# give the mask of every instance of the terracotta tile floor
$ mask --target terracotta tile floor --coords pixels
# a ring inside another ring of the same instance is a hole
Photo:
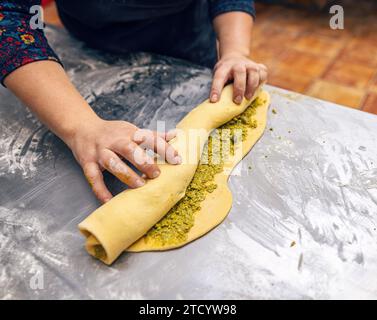
[[[269,5],[257,4],[257,18],[254,30],[252,58],[267,65],[269,69],[269,83],[273,85],[369,112],[377,114],[377,2],[367,1],[361,6],[359,0],[356,5],[344,7],[345,15],[345,30],[332,30],[329,26],[329,19],[330,15],[326,12],[311,12],[303,10]]]
[[[254,36],[252,46],[252,59],[265,64],[269,67],[269,83],[273,85],[369,112],[377,114],[377,3],[370,0],[356,1],[350,1],[353,5],[344,7],[345,15],[345,30],[332,30],[329,26],[330,15],[326,12],[313,12],[273,5],[266,5],[257,3],[257,18],[253,32]],[[49,4],[45,11],[45,22],[61,26],[54,4]]]

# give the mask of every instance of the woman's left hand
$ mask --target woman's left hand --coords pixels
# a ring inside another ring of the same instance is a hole
[[[236,104],[240,104],[244,98],[251,99],[259,85],[267,80],[267,68],[264,64],[259,64],[241,54],[234,53],[232,54],[224,55],[217,63],[214,68],[213,80],[210,95],[210,102],[217,102],[220,98],[222,90],[227,82],[233,80],[233,100]]]

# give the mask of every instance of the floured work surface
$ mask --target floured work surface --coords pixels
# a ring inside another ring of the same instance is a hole
[[[99,206],[69,150],[43,127],[4,88],[0,91],[0,298],[156,298],[204,298],[376,298],[377,244],[376,224],[377,182],[376,156],[377,152],[376,116],[266,86],[271,96],[271,104],[265,133],[252,150],[234,170],[241,172],[229,178],[229,187],[233,195],[232,209],[223,223],[203,238],[177,250],[159,252],[125,253],[110,267],[89,256],[83,247],[83,239],[77,230],[77,224]],[[63,32],[46,29],[50,42],[62,58],[74,82],[99,114],[108,119],[123,119],[142,127],[154,128],[163,113],[170,129],[196,105],[207,98],[212,72],[177,60],[146,55],[133,55],[122,60],[111,56],[103,57],[83,49]],[[121,184],[107,176],[107,182],[114,192],[122,190]],[[31,285],[36,274],[43,282],[43,290]]]

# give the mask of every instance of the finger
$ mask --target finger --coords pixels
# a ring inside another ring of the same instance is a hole
[[[260,82],[260,76],[258,72],[254,70],[250,69],[249,69],[247,73],[247,87],[246,89],[245,96],[247,99],[251,99],[253,96]]]
[[[266,65],[262,64],[258,64],[260,79],[259,84],[265,83],[267,82],[268,74],[268,69]]]
[[[228,67],[224,67],[220,68],[215,71],[211,87],[210,96],[210,102],[216,103],[215,102],[219,101],[220,97],[221,97],[221,93],[226,82],[228,81],[230,73],[230,68]]]
[[[177,133],[176,129],[171,129],[173,130],[170,130],[166,132],[157,132],[156,130],[155,134],[156,134],[162,138],[167,141],[169,141],[176,137]]]
[[[148,155],[143,148],[140,147],[137,143],[130,141],[119,141],[114,146],[114,151],[125,158],[133,164],[137,169],[143,173],[149,178],[155,178],[160,175],[160,171],[158,167],[154,162],[153,158]]]
[[[260,76],[259,80],[259,84],[266,83],[267,81],[268,75],[267,71],[262,69],[262,70],[259,71],[259,76]]]
[[[113,151],[107,149],[103,149],[100,154],[100,163],[104,168],[110,172],[115,176],[121,181],[130,187],[133,188],[141,187],[145,184],[145,180],[138,175],[118,157]]]
[[[262,70],[263,70],[268,73],[268,69],[266,65],[262,64],[258,64],[259,69]]]
[[[155,132],[148,130],[143,129],[137,131],[134,136],[134,142],[141,143],[140,145],[145,148],[148,148],[152,150],[162,157],[163,160],[171,164],[181,164],[182,160],[177,151],[164,139]]]
[[[96,197],[103,203],[107,202],[108,201],[112,198],[112,195],[107,188],[104,182],[102,172],[99,167],[97,163],[93,162],[84,165],[83,168],[84,174]]]
[[[177,151],[165,140],[158,136],[154,136],[153,138],[150,138],[145,141],[146,145],[151,149],[155,151],[163,160],[171,164],[179,164],[183,161],[182,160]]]
[[[167,132],[162,132],[154,131],[147,129],[139,129],[134,133],[133,137],[133,141],[139,144],[145,142],[147,138],[153,138],[156,136],[158,136],[167,141],[169,141],[175,137],[176,135],[176,131],[177,130],[173,129]]]
[[[242,66],[235,66],[233,70],[234,83],[233,84],[233,100],[236,104],[240,104],[242,101],[245,93],[247,76],[246,71],[246,67]]]

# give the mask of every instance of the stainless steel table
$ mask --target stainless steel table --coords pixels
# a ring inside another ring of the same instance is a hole
[[[157,253],[124,254],[110,268],[90,257],[83,248],[84,240],[76,226],[98,205],[70,152],[59,139],[50,133],[5,89],[0,90],[0,295],[4,299],[27,298],[35,299],[52,298],[178,299],[185,298],[203,299],[220,298],[377,298],[377,116],[267,86],[272,98],[267,129],[263,137],[240,165],[242,174],[231,177],[230,184],[234,197],[233,207],[226,221],[211,233],[179,250]],[[73,81],[95,110],[105,118],[130,120],[142,127],[154,128],[157,120],[167,120],[170,128],[208,94],[211,75],[210,70],[169,58],[145,54],[117,56],[99,53],[85,47],[62,31],[48,29],[47,33],[53,46],[62,58]],[[113,191],[118,192],[124,187],[108,175],[107,181]]]

